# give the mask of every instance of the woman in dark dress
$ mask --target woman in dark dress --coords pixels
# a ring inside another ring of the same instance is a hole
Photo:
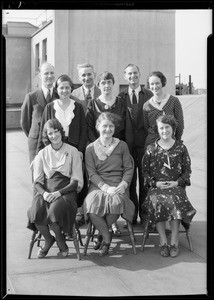
[[[34,187],[35,191],[32,205],[28,211],[28,223],[27,227],[32,230],[39,230],[44,237],[45,241],[44,247],[40,248],[37,257],[41,258],[45,257],[56,240],[58,246],[60,251],[58,254],[61,256],[68,256],[68,246],[66,245],[63,233],[70,236],[73,234],[73,230],[77,208],[77,194],[82,188],[83,184],[82,161],[76,148],[64,142],[64,131],[60,123],[57,119],[50,119],[45,123],[43,131],[43,141],[46,147],[39,151],[32,164],[34,181]],[[50,234],[50,229],[54,231],[55,237]]]
[[[179,251],[178,245],[179,243],[179,231],[180,221],[188,227],[196,212],[187,197],[185,188],[190,185],[191,161],[186,146],[180,141],[175,140],[173,137],[176,129],[177,123],[174,117],[169,115],[160,116],[156,121],[159,135],[159,138],[152,144],[148,146],[142,161],[143,175],[145,179],[145,185],[149,188],[147,196],[142,208],[144,213],[149,217],[151,224],[149,225],[155,224],[160,236],[161,255],[165,257],[167,256],[176,257]],[[166,220],[170,222],[172,233],[170,246],[167,245],[167,239],[165,231],[165,224]]]
[[[147,135],[145,143],[145,149],[150,144],[155,142],[158,137],[158,133],[156,129],[156,120],[159,116],[164,115],[173,115],[178,123],[175,133],[174,131],[174,136],[177,140],[181,140],[184,128],[183,110],[180,102],[178,98],[171,95],[165,91],[165,87],[167,82],[167,80],[163,73],[159,71],[154,71],[148,75],[148,82],[150,90],[152,91],[153,95],[143,106],[143,115],[144,125]]]

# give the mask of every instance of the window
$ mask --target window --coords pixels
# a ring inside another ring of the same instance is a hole
[[[42,45],[42,62],[47,62],[47,38],[43,40]]]
[[[37,43],[35,47],[35,72],[39,72],[40,62],[40,58],[39,47],[39,43]]]

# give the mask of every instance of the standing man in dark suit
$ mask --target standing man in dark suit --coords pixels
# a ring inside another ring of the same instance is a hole
[[[92,65],[88,63],[83,63],[85,64],[78,64],[77,66],[78,74],[78,78],[82,84],[83,85],[78,88],[74,90],[73,89],[72,95],[78,98],[83,106],[85,112],[86,114],[87,105],[90,99],[96,99],[99,95],[100,97],[101,92],[100,90],[95,84],[96,73],[95,73]]]
[[[125,67],[124,72],[124,76],[125,80],[129,83],[129,87],[117,95],[126,101],[127,112],[126,113],[126,142],[128,145],[131,154],[134,160],[135,165],[133,178],[130,187],[130,197],[135,205],[135,215],[133,220],[133,224],[137,223],[138,212],[141,219],[141,205],[144,200],[146,193],[144,186],[144,181],[142,175],[142,159],[145,149],[144,149],[146,134],[144,127],[142,115],[143,109],[143,104],[154,95],[152,92],[140,86],[140,77],[141,75],[138,66],[130,64]],[[137,173],[139,180],[139,201],[137,194]]]
[[[39,135],[41,118],[46,104],[50,102],[58,96],[54,92],[53,88],[53,84],[55,79],[55,70],[54,66],[47,62],[42,64],[40,68],[41,88],[35,91],[31,92],[26,95],[23,103],[21,109],[21,118],[20,123],[21,127],[25,133],[28,138],[28,144],[29,156],[30,164],[33,160],[36,155],[37,144]]]

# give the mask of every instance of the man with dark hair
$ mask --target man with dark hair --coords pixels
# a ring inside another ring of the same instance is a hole
[[[125,67],[124,72],[124,77],[129,85],[129,87],[117,95],[122,98],[126,103],[127,110],[126,117],[126,142],[128,145],[131,154],[134,160],[135,165],[133,178],[130,187],[130,198],[135,205],[135,213],[133,221],[133,224],[137,224],[138,212],[141,219],[141,207],[146,195],[146,192],[144,186],[144,181],[142,175],[142,168],[141,164],[143,155],[145,150],[144,148],[146,136],[142,115],[143,109],[143,104],[154,95],[152,92],[140,86],[140,77],[141,75],[138,66],[130,64]],[[136,192],[137,186],[137,173],[139,180],[139,193]]]
[[[40,128],[40,124],[43,112],[45,107],[47,103],[51,102],[53,99],[57,98],[57,94],[54,92],[53,85],[55,78],[55,70],[54,66],[46,62],[41,65],[40,72],[41,84],[41,88],[27,94],[22,105],[21,110],[21,118],[20,123],[21,127],[25,133],[28,138],[28,147],[30,164],[33,160],[36,155],[36,152],[39,134]]]

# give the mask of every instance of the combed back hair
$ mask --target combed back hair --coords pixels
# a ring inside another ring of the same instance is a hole
[[[60,76],[59,76],[55,83],[55,88],[57,89],[59,85],[63,82],[67,81],[70,85],[71,89],[71,93],[73,91],[74,87],[74,85],[71,79],[68,75],[64,74]]]
[[[53,118],[51,119],[49,119],[44,125],[42,133],[42,140],[45,146],[49,145],[51,143],[48,137],[47,132],[49,128],[56,129],[59,131],[60,131],[62,137],[62,141],[64,141],[65,137],[65,132],[61,124],[58,120],[59,119]]]
[[[157,126],[158,122],[161,122],[165,124],[168,124],[172,127],[173,131],[174,134],[178,125],[177,121],[173,115],[163,115],[159,116],[156,120],[156,129],[158,133],[157,127],[158,128]]]
[[[131,63],[127,65],[124,69],[124,73],[126,73],[126,69],[129,67],[136,67],[139,73],[140,73],[139,67],[136,65]]]
[[[77,68],[78,70],[82,68],[90,68],[88,67],[92,68],[93,72],[94,70],[93,65],[92,65],[89,63],[84,63],[82,64],[77,64]]]
[[[97,86],[99,86],[101,80],[109,80],[111,79],[114,85],[115,81],[113,74],[107,71],[105,71],[103,72],[102,73],[98,75],[97,80]]]
[[[55,68],[51,63],[45,62],[44,63],[43,62],[39,68],[39,72],[41,72],[41,69],[46,66],[51,66],[55,71]]]
[[[98,132],[98,128],[100,124],[103,120],[107,120],[112,122],[114,125],[116,127],[114,128],[119,127],[121,120],[122,120],[120,116],[109,112],[103,112],[105,113],[101,113],[98,118],[96,122],[96,128]]]
[[[162,85],[162,87],[166,86],[167,80],[163,73],[159,71],[154,71],[150,73],[147,79],[148,87],[149,85],[149,78],[153,76],[155,76],[159,78],[160,78]]]

